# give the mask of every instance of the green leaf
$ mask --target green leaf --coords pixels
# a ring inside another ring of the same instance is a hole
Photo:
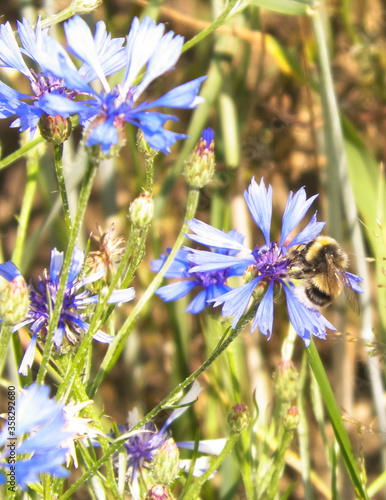
[[[327,409],[334,432],[337,441],[348,472],[352,482],[356,489],[356,492],[361,499],[368,499],[367,492],[362,482],[361,476],[351,445],[347,432],[345,428],[332,390],[322,363],[317,350],[312,339],[311,344],[306,350],[309,362],[318,384],[325,404]]]

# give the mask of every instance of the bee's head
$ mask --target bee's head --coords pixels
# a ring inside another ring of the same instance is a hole
[[[311,261],[322,259],[328,260],[330,264],[332,264],[340,268],[345,269],[348,264],[348,259],[347,255],[336,241],[336,240],[330,237],[326,236],[319,236],[314,240],[310,246],[306,255],[306,260],[310,262]]]

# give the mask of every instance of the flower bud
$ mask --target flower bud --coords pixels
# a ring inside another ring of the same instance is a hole
[[[168,488],[161,484],[157,484],[157,485],[152,486],[150,490],[148,492],[146,498],[146,500],[171,500],[174,498],[170,492]]]
[[[215,168],[214,145],[214,133],[212,129],[208,128],[208,129],[203,130],[201,139],[197,144],[191,156],[186,163],[185,174],[188,184],[192,187],[201,188],[209,183],[209,182],[213,176]]]
[[[279,366],[274,375],[275,387],[275,391],[278,397],[283,401],[290,402],[297,397],[297,382],[298,374],[291,360],[282,360],[279,365]]]
[[[14,325],[20,322],[25,318],[29,308],[29,297],[27,284],[14,264],[10,261],[5,264],[0,265],[0,319],[6,324]]]
[[[256,266],[253,264],[252,264],[248,266],[243,275],[243,282],[246,283],[250,282],[251,281],[257,277],[258,273]]]
[[[167,485],[172,483],[178,474],[179,470],[178,463],[179,465],[179,451],[176,444],[172,438],[170,438],[160,446],[160,447],[152,462],[151,468],[152,472],[152,476],[155,482]]]
[[[129,217],[131,221],[135,227],[140,228],[147,226],[152,220],[154,211],[154,207],[153,200],[151,196],[147,191],[142,191],[144,192],[132,202],[129,208]]]
[[[287,413],[284,417],[283,423],[286,430],[288,431],[292,431],[296,429],[298,427],[300,420],[299,412],[297,407],[292,407],[288,409]]]
[[[103,0],[72,0],[71,5],[71,9],[74,15],[75,14],[82,14],[90,12],[94,10],[101,4]]]
[[[61,145],[64,141],[68,139],[72,131],[72,126],[70,118],[65,118],[59,115],[53,115],[43,114],[40,118],[38,124],[39,130],[42,137],[46,140],[56,145]]]
[[[234,405],[228,414],[227,420],[229,426],[232,433],[236,433],[240,432],[246,428],[249,424],[249,413],[247,408],[243,403],[239,403]]]

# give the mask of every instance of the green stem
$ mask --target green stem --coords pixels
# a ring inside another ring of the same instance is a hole
[[[58,289],[53,312],[50,319],[41,364],[37,378],[38,385],[43,383],[46,373],[53,345],[53,340],[54,334],[59,322],[64,295],[67,282],[76,240],[82,224],[85,211],[99,163],[95,161],[90,161],[86,170],[81,189],[74,224],[70,233],[68,245],[65,256],[61,273],[60,281]]]
[[[201,489],[204,484],[210,477],[219,467],[228,455],[232,450],[236,444],[241,434],[240,431],[236,433],[232,433],[227,440],[225,445],[223,449],[219,455],[211,462],[210,466],[206,472],[196,479],[194,483],[183,496],[184,500],[193,500],[199,498],[199,496]]]
[[[168,258],[163,266],[134,308],[129,316],[123,325],[113,343],[109,348],[90,390],[89,397],[93,398],[97,389],[107,373],[108,373],[115,363],[123,349],[127,339],[134,326],[141,311],[144,306],[152,296],[161,283],[164,276],[175,257],[178,251],[181,247],[185,238],[184,234],[188,229],[186,221],[183,225],[178,237]],[[189,220],[195,215],[199,197],[199,190],[191,188],[188,195],[187,208],[185,216],[185,220]]]
[[[134,230],[128,246],[116,272],[113,277],[106,293],[100,297],[89,328],[85,335],[73,360],[71,368],[67,372],[65,377],[57,392],[57,399],[60,399],[64,393],[68,393],[70,386],[74,380],[76,375],[80,376],[83,373],[84,361],[88,353],[88,350],[93,336],[99,327],[100,320],[103,314],[106,310],[107,302],[116,286],[126,266],[135,246],[137,245],[137,230]],[[125,288],[125,286],[121,286],[121,288]]]
[[[359,494],[361,499],[368,499],[368,495],[362,480],[361,476],[351,445],[347,432],[345,428],[332,390],[322,363],[319,356],[313,340],[311,340],[311,344],[306,350],[309,362],[318,384],[326,407],[329,414],[334,433],[344,460],[346,467],[352,482],[356,489],[356,493]]]
[[[175,400],[179,393],[185,389],[219,357],[226,349],[238,336],[255,315],[258,303],[254,303],[250,308],[247,313],[243,315],[229,337],[224,340],[224,336],[214,350],[209,358],[192,374],[181,383],[166,397],[129,431],[134,432],[141,429],[147,423],[155,417],[160,411],[169,407]],[[67,500],[78,488],[98,471],[99,467],[107,461],[124,443],[119,439],[112,444],[104,455],[89,469],[84,473],[82,477],[67,490],[58,500]]]
[[[0,377],[1,377],[4,367],[5,362],[8,352],[8,346],[12,333],[12,325],[2,324],[1,330],[0,333]]]
[[[62,204],[66,225],[68,233],[70,233],[72,228],[72,224],[66,188],[63,170],[63,164],[62,160],[63,152],[63,144],[58,145],[54,144],[54,158],[56,173]]]
[[[5,168],[12,164],[14,162],[23,157],[30,151],[38,145],[41,144],[46,141],[41,137],[39,137],[29,142],[25,145],[13,153],[7,156],[7,157],[0,161],[0,171]]]
[[[293,437],[294,431],[290,430],[284,429],[278,446],[277,453],[274,464],[274,469],[267,492],[265,493],[264,498],[267,500],[273,500],[276,496],[279,489],[280,479],[283,473],[284,468],[285,464],[285,454],[291,443]]]
[[[37,158],[33,157],[27,158],[26,173],[27,176],[25,192],[24,191],[23,201],[18,222],[18,227],[16,241],[12,257],[12,261],[19,269],[23,262],[22,259],[28,224],[30,217],[32,206],[37,184],[37,177],[39,165]]]
[[[223,11],[211,25],[206,28],[183,45],[182,52],[183,53],[198,43],[222,25],[228,20],[228,16],[239,0],[231,0]]]

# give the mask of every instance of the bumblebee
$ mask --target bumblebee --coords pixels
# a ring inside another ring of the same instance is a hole
[[[348,265],[348,256],[333,238],[326,236],[319,236],[308,243],[289,250],[287,256],[290,268],[289,275],[290,279],[301,280],[300,284],[295,289],[295,293],[298,299],[308,307],[313,309],[327,306],[340,295],[343,289],[350,304],[354,311],[359,315],[359,301],[346,273]]]

